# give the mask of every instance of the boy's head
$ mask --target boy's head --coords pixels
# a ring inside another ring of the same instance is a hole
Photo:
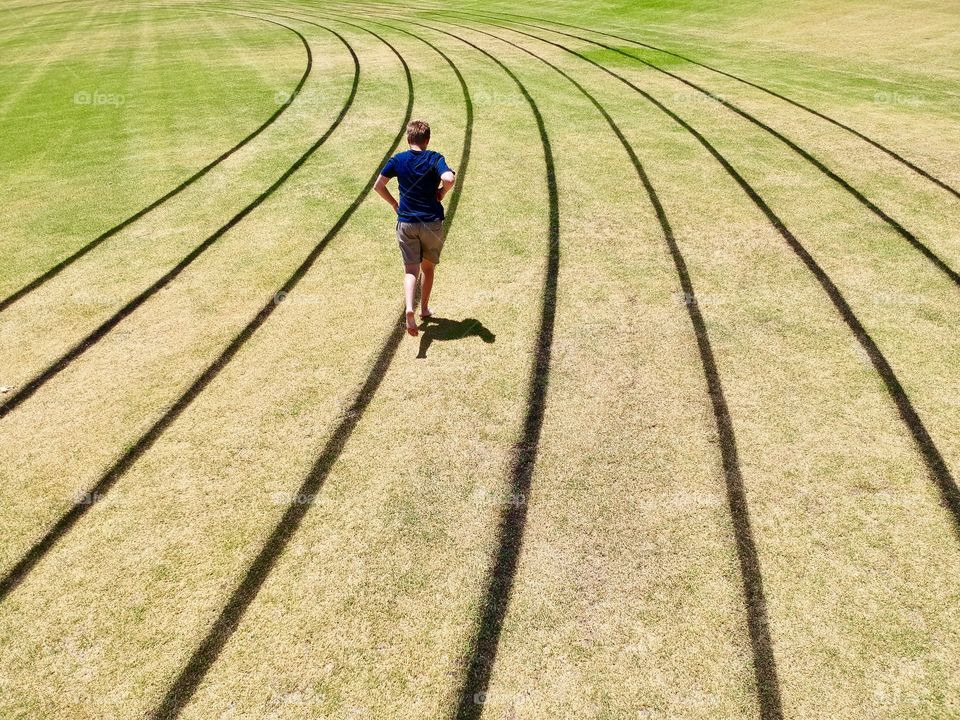
[[[430,139],[430,127],[427,122],[420,120],[414,120],[407,124],[407,141],[409,145],[415,145],[422,149],[426,147]]]

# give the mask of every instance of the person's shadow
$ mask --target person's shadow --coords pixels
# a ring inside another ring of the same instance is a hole
[[[458,340],[470,337],[478,337],[485,343],[495,343],[495,335],[478,320],[473,318],[468,318],[458,321],[434,316],[424,319],[420,327],[421,332],[418,359],[425,359],[427,351],[434,341],[443,341]]]

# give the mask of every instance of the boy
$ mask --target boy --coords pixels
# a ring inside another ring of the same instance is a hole
[[[454,185],[456,175],[439,152],[427,151],[430,138],[430,124],[421,120],[414,120],[407,125],[407,142],[411,149],[393,156],[385,165],[373,188],[397,213],[396,233],[404,267],[404,286],[406,329],[411,336],[419,335],[414,312],[414,298],[417,279],[422,269],[421,300],[421,319],[431,318],[429,299],[433,284],[435,267],[439,262],[444,240],[442,199]],[[400,199],[399,204],[386,186],[392,177],[398,177]]]

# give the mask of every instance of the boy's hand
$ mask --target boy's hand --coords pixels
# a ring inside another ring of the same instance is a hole
[[[449,171],[443,173],[440,178],[441,182],[436,194],[436,200],[441,203],[444,197],[453,186],[455,181],[455,172],[447,170]]]

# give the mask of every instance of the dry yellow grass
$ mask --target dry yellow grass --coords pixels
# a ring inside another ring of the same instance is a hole
[[[364,200],[299,284],[200,395],[0,603],[0,715],[7,717],[136,717],[156,710],[245,578],[258,578],[179,715],[185,718],[444,718],[527,718],[756,718],[770,698],[757,690],[736,538],[747,516],[730,506],[717,427],[689,309],[657,216],[620,141],[577,88],[535,58],[487,35],[446,24],[473,20],[382,5],[353,6],[407,58],[415,87],[414,113],[434,125],[433,145],[455,166],[463,151],[467,112],[456,75],[434,49],[380,21],[423,35],[458,64],[473,97],[472,151],[432,304],[442,318],[477,321],[495,337],[436,341],[419,358],[420,342],[405,337],[387,369],[375,365],[398,321],[400,273],[389,213],[375,197]],[[763,586],[783,718],[945,718],[960,715],[958,530],[874,366],[816,280],[757,206],[695,138],[615,78],[558,48],[502,28],[476,26],[527,48],[576,78],[605,107],[645,166],[687,264],[729,409]],[[244,9],[330,22],[355,45],[363,66],[357,100],[341,126],[293,178],[170,284],[0,423],[0,565],[6,573],[66,508],[156,421],[271,296],[363,188],[403,120],[407,83],[397,56],[369,34],[301,6],[262,2]],[[576,40],[524,27],[609,66],[671,107],[721,152],[827,272],[889,362],[952,473],[960,466],[956,285],[875,214],[772,136],[672,78]],[[705,38],[704,56],[844,119],[956,185],[955,105],[946,94],[948,33],[920,49],[905,53],[901,70],[888,57],[917,39],[919,29],[869,46],[877,4],[849,2],[847,48],[831,37],[809,40],[823,22],[823,4],[810,0],[801,7],[765,9],[760,16],[782,24],[752,58],[745,51],[760,30],[740,5],[711,10],[709,27],[675,9],[544,8],[566,22],[612,28],[660,16],[659,31],[692,55]],[[21,384],[256,196],[330,124],[350,88],[352,62],[333,37],[311,24],[287,19],[313,43],[315,68],[303,94],[266,133],[202,180],[0,316],[0,383]],[[723,96],[805,148],[852,184],[955,269],[960,265],[956,200],[862,141],[730,78],[671,60],[665,67]],[[551,143],[559,194],[560,268],[546,407],[529,494],[512,495],[511,474],[525,415],[547,263],[550,208],[541,138],[530,107],[512,79],[488,57],[440,31],[398,22],[400,15],[464,37],[503,61],[531,91]],[[521,549],[489,682],[475,688],[466,680],[505,507],[525,508]],[[197,20],[216,40],[180,49],[215,65],[230,44],[253,88],[296,74],[292,50],[273,62],[264,46],[245,54],[237,18]],[[355,393],[372,376],[380,383],[314,497],[296,496],[302,481],[351,415]],[[250,568],[289,506],[306,507],[303,520],[260,578]],[[931,94],[916,106],[872,101],[876,73],[896,74],[899,92],[926,75]],[[953,27],[954,15],[924,1],[878,21]],[[164,62],[149,22],[131,51],[130,67]],[[801,84],[811,57],[838,71]],[[540,13],[483,2],[473,9]],[[130,163],[162,162],[147,150]]]
[[[29,402],[5,419],[4,467],[18,470],[3,487],[7,542],[4,546],[5,565],[24,552],[43,529],[111,464],[120,448],[134,442],[212,360],[276,289],[336,220],[367,179],[360,161],[376,164],[390,138],[370,133],[370,126],[383,117],[383,95],[406,90],[382,77],[378,82],[364,82],[343,124],[300,172],[235,229],[229,232],[166,290],[153,298],[143,312],[137,312],[37,393]],[[300,117],[302,135],[291,149],[301,155],[329,125],[330,116],[306,108]],[[34,310],[40,328],[46,314],[51,325],[76,319],[69,310],[49,303]],[[357,47],[367,52],[367,62],[388,65],[393,54],[361,37]],[[13,371],[23,361],[18,379],[43,366],[27,357],[18,358],[11,347],[6,367]],[[216,229],[237,208],[230,207],[201,224],[200,231]],[[42,432],[48,439],[24,457],[22,448]],[[349,150],[356,155],[358,166],[343,166],[336,161]],[[50,332],[44,339],[58,351],[68,344]],[[190,248],[204,238],[190,230],[185,236]],[[152,282],[134,274],[128,282],[140,287]],[[284,170],[282,165],[261,184],[261,189]],[[331,96],[331,104],[345,101],[346,92]],[[10,309],[12,328],[20,308],[19,304]],[[114,380],[120,375],[137,380],[119,385]],[[84,292],[94,292],[81,284],[75,291],[82,300]],[[307,85],[303,91],[307,99],[313,87]],[[23,302],[31,308],[33,296]]]

